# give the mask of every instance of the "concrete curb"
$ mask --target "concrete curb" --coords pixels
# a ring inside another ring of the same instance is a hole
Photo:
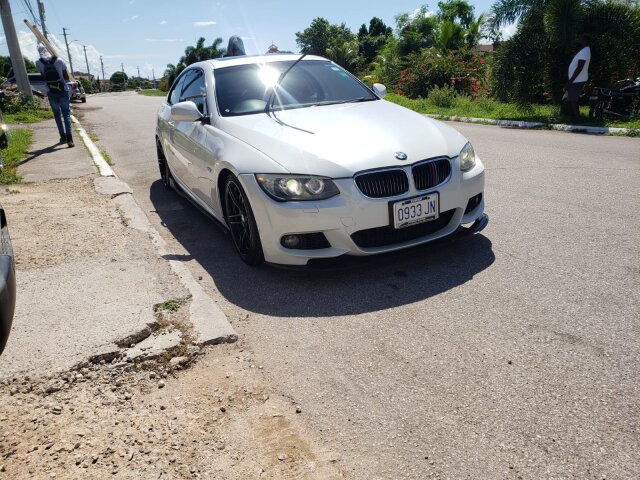
[[[83,141],[90,153],[101,175],[101,176],[116,177],[115,173],[108,164],[100,152],[81,125],[75,116],[71,115],[71,119],[76,126],[76,128]]]
[[[533,122],[489,119],[470,117],[451,116],[431,114],[422,114],[429,117],[440,120],[457,121],[457,122],[481,124],[492,125],[511,128],[529,129],[538,128],[549,128],[555,130],[577,133],[584,133],[605,135],[618,134],[628,134],[631,129],[615,127],[601,127],[585,126],[562,124],[551,124],[540,122]]]
[[[199,345],[209,345],[221,343],[233,343],[239,338],[224,313],[196,280],[185,263],[174,260],[168,260],[172,271],[179,277],[182,284],[192,294],[192,300],[190,306],[190,319],[195,331],[196,340]],[[146,216],[133,197],[131,188],[125,182],[121,181],[104,159],[100,152],[76,118],[72,116],[73,121],[99,170],[101,177],[95,178],[94,187],[98,193],[109,195],[129,218],[130,226],[148,234],[155,246],[158,254],[165,258],[170,257],[172,253],[161,235],[151,224]]]

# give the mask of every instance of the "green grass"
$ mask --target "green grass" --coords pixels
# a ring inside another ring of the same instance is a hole
[[[28,109],[20,112],[14,113],[6,113],[3,115],[5,123],[9,125],[19,123],[35,123],[53,118],[53,112],[49,109]]]
[[[139,94],[147,96],[156,96],[160,97],[161,96],[163,97],[167,95],[167,92],[162,91],[157,89],[145,89],[138,91]]]
[[[166,311],[175,312],[179,310],[181,306],[185,304],[188,299],[184,298],[182,299],[175,299],[167,300],[156,306],[155,310],[158,311],[164,310]]]
[[[107,164],[111,166],[113,165],[113,162],[110,156],[106,150],[102,149],[100,149],[100,152]]]
[[[455,99],[454,104],[451,108],[444,108],[436,106],[428,99],[411,99],[395,94],[389,93],[385,99],[420,113],[445,116],[473,117],[478,118],[512,120],[548,123],[567,123],[568,119],[560,114],[558,106],[546,105],[533,105],[526,109],[514,104],[502,103],[493,99],[485,98],[472,100],[471,98],[460,96]],[[635,129],[640,128],[640,120],[622,121],[609,121],[601,122],[588,120],[588,107],[584,106],[581,109],[582,118],[581,125],[616,127]]]
[[[2,154],[4,166],[0,171],[0,184],[7,184],[18,183],[22,180],[17,172],[17,168],[31,146],[33,131],[25,129],[9,130],[9,148],[2,150]]]

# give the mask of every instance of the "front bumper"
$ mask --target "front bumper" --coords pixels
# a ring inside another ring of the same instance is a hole
[[[265,260],[270,263],[288,265],[306,265],[310,259],[324,259],[346,255],[363,256],[395,251],[422,244],[454,233],[462,224],[470,224],[483,217],[484,207],[484,194],[478,206],[465,213],[469,199],[484,192],[484,168],[480,160],[470,172],[460,172],[458,160],[454,159],[452,163],[452,174],[446,182],[432,189],[418,192],[411,181],[409,192],[397,197],[376,199],[365,197],[356,186],[353,178],[334,180],[341,193],[330,199],[312,202],[277,202],[266,195],[257,182],[253,174],[241,174],[239,178],[250,201],[259,231]],[[413,197],[438,191],[441,220],[436,231],[431,231],[420,237],[376,247],[362,247],[357,245],[352,235],[358,232],[390,225],[389,202]],[[310,233],[323,232],[331,247],[310,250],[284,248],[280,239],[285,235]]]

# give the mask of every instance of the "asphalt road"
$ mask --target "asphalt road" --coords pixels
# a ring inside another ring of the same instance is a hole
[[[115,161],[114,170],[133,187],[135,197],[150,218],[219,303],[272,382],[273,388],[301,406],[310,432],[329,449],[342,452],[342,463],[353,478],[374,479],[472,478],[477,479],[523,478],[640,479],[640,205],[640,140],[459,124],[453,126],[469,137],[487,167],[486,201],[491,222],[485,231],[471,238],[370,260],[356,268],[335,271],[303,272],[247,267],[235,256],[230,239],[186,201],[161,187],[155,155],[154,114],[161,100],[129,93],[90,97],[82,107],[84,121]]]

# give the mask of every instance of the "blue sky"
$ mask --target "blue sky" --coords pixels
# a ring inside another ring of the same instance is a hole
[[[107,78],[123,64],[127,75],[136,75],[138,66],[142,77],[161,76],[168,63],[176,63],[187,45],[194,45],[198,37],[205,37],[208,44],[217,37],[222,37],[225,45],[230,35],[240,35],[243,39],[248,53],[264,53],[273,41],[281,50],[298,51],[295,41],[295,33],[307,27],[315,17],[325,17],[332,23],[346,23],[355,33],[362,23],[368,23],[373,16],[377,16],[390,26],[394,26],[394,18],[397,13],[411,12],[425,3],[413,0],[322,0],[314,2],[298,0],[188,0],[181,2],[165,0],[112,0],[106,1],[44,0],[47,28],[53,35],[53,43],[61,49],[62,57],[66,59],[62,28],[67,27],[74,70],[87,71],[82,44],[87,46],[90,73],[97,73],[100,68],[99,56],[103,58]],[[9,0],[24,56],[31,59],[37,58],[36,40],[23,23],[24,18],[34,21],[24,4],[30,0]],[[489,11],[491,0],[472,1],[478,14]],[[4,32],[0,41],[0,55],[8,55]],[[426,4],[429,10],[437,10],[437,0]],[[35,0],[30,1],[37,13],[37,4]]]

